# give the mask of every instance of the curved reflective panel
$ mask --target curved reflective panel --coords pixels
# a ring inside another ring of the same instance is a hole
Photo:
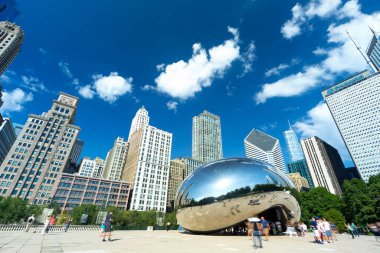
[[[249,217],[253,216],[273,207],[279,207],[283,211],[285,219],[294,220],[298,220],[300,216],[300,210],[299,205],[295,199],[288,193],[283,190],[287,187],[294,187],[293,183],[283,172],[278,170],[273,166],[269,164],[258,160],[245,158],[231,158],[213,162],[198,168],[184,180],[177,193],[176,201],[177,217],[179,224],[190,231],[201,232],[215,231],[220,230],[238,223]]]

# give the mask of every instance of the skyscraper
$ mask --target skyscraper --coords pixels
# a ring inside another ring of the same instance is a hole
[[[24,38],[24,35],[20,27],[14,24],[7,21],[1,21],[0,24],[0,76],[13,60],[19,52]]]
[[[117,137],[112,148],[108,153],[106,159],[105,166],[103,174],[103,178],[111,180],[120,180],[122,176],[123,170],[123,168],[125,164],[127,156],[129,143],[122,138],[121,137]]]
[[[82,150],[84,146],[84,141],[77,139],[75,142],[71,153],[69,159],[71,163],[77,164]]]
[[[0,20],[8,21],[13,22],[15,18],[19,15],[19,11],[17,10],[15,1],[13,0],[0,0]]]
[[[291,162],[299,160],[304,159],[304,155],[303,155],[301,147],[296,134],[289,122],[289,130],[287,130],[283,132],[285,141],[286,143],[288,152],[290,156],[290,160],[293,161]]]
[[[287,175],[291,180],[294,184],[296,188],[299,192],[303,190],[309,190],[310,188],[309,184],[306,178],[305,178],[300,175],[301,174],[297,172],[295,173],[288,173]]]
[[[256,129],[252,129],[252,130],[244,140],[245,150],[246,157],[250,158],[254,158],[268,163],[273,165],[279,170],[286,172],[285,164],[284,161],[279,140],[267,134]]]
[[[12,125],[16,135],[16,137],[18,137],[24,126],[25,125],[23,125],[16,123],[12,123]]]
[[[352,158],[363,180],[367,182],[370,176],[380,173],[380,126],[379,122],[380,112],[380,73],[371,74],[369,71],[363,71],[327,89],[322,92],[324,98]]]
[[[90,157],[84,157],[80,165],[79,172],[78,171],[79,176],[90,177],[97,178],[101,178],[103,174],[103,169],[104,171],[105,164],[104,160],[99,157],[97,157],[93,160],[92,161]]]
[[[14,143],[16,139],[16,134],[12,126],[12,124],[9,118],[4,118],[2,122],[1,124],[0,122],[0,166]]]
[[[366,52],[367,55],[373,64],[378,73],[380,70],[380,36],[377,36],[375,32],[371,29],[373,36],[369,45]]]
[[[307,165],[306,159],[302,159],[300,160],[288,163],[288,172],[291,173],[298,173],[307,180],[310,188],[314,188],[313,180],[312,179],[309,169]]]
[[[180,159],[175,159],[170,162],[170,169],[169,174],[168,189],[167,206],[171,208],[171,210],[174,210],[174,203],[177,191],[184,179],[184,161]]]
[[[207,111],[203,111],[202,113],[197,116],[193,117],[192,136],[192,157],[197,160],[206,163],[221,159],[223,158],[222,151],[222,147],[221,126],[220,117],[211,113]]]
[[[148,112],[143,105],[136,113],[136,114],[132,121],[128,138],[128,142],[132,134],[143,126],[145,126],[149,125],[149,121],[150,119],[148,113]]]
[[[78,126],[73,125],[77,108],[78,98],[61,92],[57,100],[53,100],[53,104],[50,110],[42,116],[38,115],[30,114],[28,119],[22,131],[13,145],[0,168],[0,196],[9,196],[22,198],[36,204],[46,204],[50,202],[57,187],[62,172],[69,162],[69,157],[80,130]]]
[[[341,188],[338,180],[336,174],[340,174],[345,169],[343,163],[339,154],[336,149],[317,137],[316,136],[304,139],[301,140],[301,144],[313,182],[315,187],[324,187],[330,192],[334,194],[341,194]],[[342,166],[336,166],[340,164]]]
[[[144,125],[132,133],[129,140],[129,151],[122,175],[122,179],[132,183],[133,191],[130,210],[154,210],[162,212],[166,211],[167,198],[169,175],[172,138],[172,134],[149,125]]]

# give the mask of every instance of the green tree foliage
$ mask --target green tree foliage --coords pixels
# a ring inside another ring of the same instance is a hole
[[[86,204],[76,207],[74,207],[71,213],[73,220],[73,224],[80,224],[80,219],[83,213],[88,215],[87,224],[95,224],[98,212],[101,209],[97,206],[95,205],[91,205]]]
[[[375,208],[374,203],[375,205],[376,200],[372,199],[369,194],[369,187],[363,180],[357,179],[353,179],[351,180],[345,180],[343,184],[343,196],[342,194],[343,202],[343,212],[348,222],[352,222],[353,221],[362,226],[366,226],[367,223],[376,219]]]
[[[171,227],[174,228],[178,227],[177,226],[177,224],[176,213],[165,213],[164,222],[164,224],[165,226],[167,222],[170,222],[171,223]]]
[[[380,219],[380,174],[379,174],[375,176],[371,176],[369,179],[368,186],[368,192],[369,196],[372,201],[373,210],[374,214],[374,219],[368,221],[370,222],[379,221]]]
[[[340,232],[346,231],[346,229],[345,225],[346,221],[345,218],[341,212],[335,209],[329,209],[323,213],[323,217],[328,221],[336,225]]]
[[[0,197],[0,224],[4,224],[19,223],[25,221],[30,215],[34,214],[37,216],[41,214],[42,212],[42,207],[40,206],[34,205],[30,205],[25,201],[19,198],[15,198],[9,197],[6,198]]]

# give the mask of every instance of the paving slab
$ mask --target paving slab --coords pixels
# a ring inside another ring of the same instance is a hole
[[[333,243],[320,245],[314,244],[312,234],[304,237],[272,236],[269,241],[263,241],[263,249],[254,249],[252,245],[252,240],[245,236],[200,235],[182,233],[175,231],[155,231],[151,232],[145,231],[114,231],[112,235],[112,241],[103,242],[98,232],[53,232],[46,235],[42,235],[37,233],[13,232],[0,232],[0,253],[56,253],[60,252],[69,253],[107,253],[130,252],[137,253],[148,252],[161,253],[182,252],[186,253],[231,252],[287,252],[295,253],[302,252],[342,252],[367,253],[380,252],[380,242],[376,242],[375,237],[371,236],[362,236],[353,240],[349,234],[337,235],[337,241]]]

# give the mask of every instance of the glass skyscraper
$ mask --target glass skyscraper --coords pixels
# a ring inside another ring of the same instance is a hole
[[[378,72],[380,71],[380,36],[377,36],[375,32],[371,29],[371,30],[373,33],[373,37],[370,43],[366,52],[367,56],[369,57],[373,64],[373,65]]]
[[[289,125],[289,130],[287,130],[283,132],[285,141],[286,143],[288,152],[290,156],[290,159],[293,163],[293,161],[297,161],[305,158],[304,157],[304,156],[299,142],[295,132],[292,128],[290,124]]]
[[[324,98],[347,147],[356,166],[363,180],[367,182],[370,176],[380,173],[380,126],[379,122],[380,114],[380,73],[371,74],[369,71],[363,71],[323,91],[322,94]]]
[[[197,116],[193,117],[192,138],[192,157],[196,160],[206,163],[221,159],[222,159],[222,147],[221,126],[220,117],[211,113],[207,111],[203,111],[202,113]]]
[[[288,169],[289,173],[299,173],[302,177],[306,178],[310,187],[310,188],[314,188],[313,180],[312,179],[309,169],[307,165],[306,159],[300,159],[302,160],[294,161],[288,163]]]

